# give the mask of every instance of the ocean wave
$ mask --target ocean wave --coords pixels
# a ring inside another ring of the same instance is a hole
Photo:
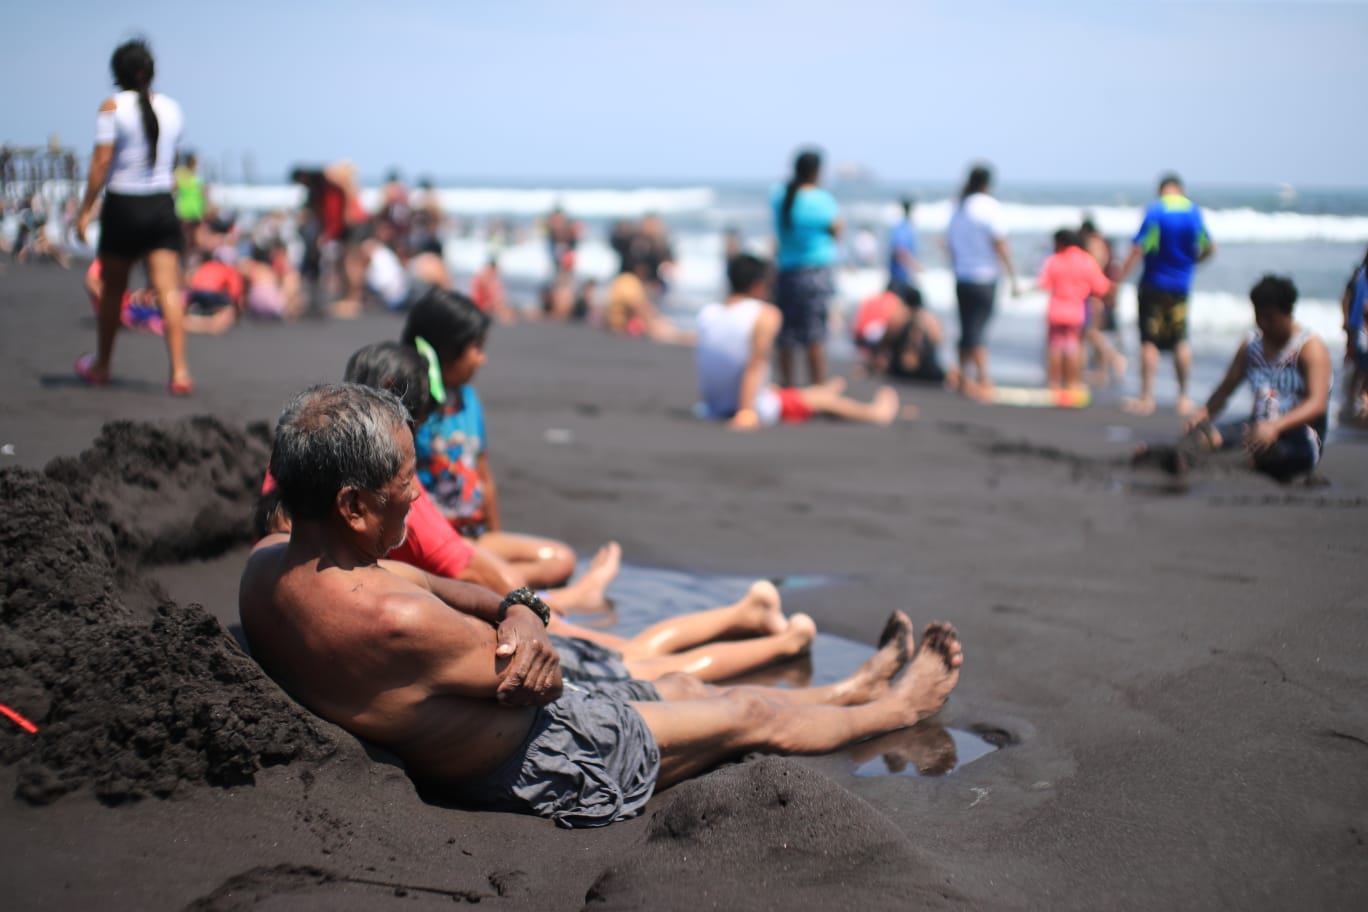
[[[469,187],[439,188],[437,194],[442,208],[450,214],[462,216],[490,216],[541,217],[558,205],[575,218],[640,217],[652,212],[666,215],[704,211],[714,203],[715,196],[712,188],[697,186],[677,188],[644,187],[629,189],[592,188],[529,188]],[[241,211],[257,212],[298,207],[303,201],[303,188],[290,185],[266,186],[230,184],[212,187],[213,198],[220,207]],[[362,205],[370,212],[379,206],[379,188],[367,188],[362,191]]]
[[[1250,208],[1202,209],[1209,232],[1217,244],[1326,241],[1347,243],[1368,242],[1368,216],[1315,215],[1291,212],[1263,212]],[[1051,205],[1004,202],[1002,208],[1009,234],[1049,234],[1062,227],[1077,226],[1086,213],[1106,236],[1128,239],[1138,229],[1143,213],[1139,207]],[[847,222],[852,225],[870,224],[891,225],[902,213],[896,204],[858,203],[845,208]],[[938,234],[945,230],[954,209],[953,200],[937,200],[918,205],[915,215],[918,230]]]

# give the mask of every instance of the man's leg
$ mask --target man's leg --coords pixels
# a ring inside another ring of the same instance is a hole
[[[1155,407],[1153,389],[1154,376],[1157,369],[1160,355],[1158,347],[1152,342],[1143,340],[1141,356],[1141,390],[1139,398],[1123,400],[1123,408],[1130,413],[1140,415],[1148,415],[1153,413]]]
[[[1176,343],[1173,352],[1173,360],[1178,387],[1177,412],[1180,416],[1186,416],[1193,411],[1193,404],[1187,395],[1188,383],[1191,371],[1192,359],[1191,347],[1187,339],[1182,339]]]
[[[929,626],[913,661],[883,697],[858,706],[784,705],[755,691],[741,689],[719,696],[702,699],[632,704],[652,732],[662,756],[657,787],[664,788],[702,772],[727,759],[752,751],[786,754],[812,754],[832,751],[850,742],[912,725],[939,710],[956,684],[964,655],[952,626],[937,623]]]
[[[867,703],[886,695],[892,679],[906,664],[911,651],[913,631],[910,619],[898,610],[890,618],[881,637],[877,652],[849,676],[833,684],[816,687],[780,688],[743,685],[717,686],[705,682],[733,677],[759,666],[742,669],[730,675],[711,678],[687,671],[648,677],[655,685],[663,700],[690,700],[708,697],[750,693],[787,705],[828,705],[847,706]],[[816,631],[815,625],[807,615],[794,615],[789,631],[776,637],[762,638],[766,640],[792,636],[806,646]],[[744,646],[744,643],[723,643],[693,651],[700,652],[720,646]]]
[[[820,385],[805,387],[799,391],[804,403],[811,411],[852,421],[882,425],[890,425],[898,416],[900,400],[896,391],[890,387],[881,387],[870,402],[864,403],[846,397],[840,390],[844,387],[829,383]]]

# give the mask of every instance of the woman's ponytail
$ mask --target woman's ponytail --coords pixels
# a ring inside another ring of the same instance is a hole
[[[780,225],[786,229],[792,227],[792,211],[798,189],[804,184],[815,184],[819,178],[821,159],[819,152],[808,150],[799,154],[795,161],[793,177],[786,186],[785,196],[780,209]]]
[[[155,167],[158,153],[159,129],[159,121],[151,102],[150,91],[150,86],[145,82],[138,90],[139,102],[145,135],[149,148],[149,168]]]

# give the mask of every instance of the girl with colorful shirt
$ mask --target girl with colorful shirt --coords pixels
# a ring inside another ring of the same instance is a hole
[[[521,570],[531,586],[542,588],[560,584],[569,579],[575,569],[575,554],[569,546],[553,539],[503,532],[496,483],[487,455],[488,441],[482,404],[471,383],[485,360],[484,343],[491,319],[463,294],[438,289],[424,296],[410,310],[401,341],[416,348],[430,361],[434,392],[441,392],[441,401],[414,434],[419,480],[456,531]]]

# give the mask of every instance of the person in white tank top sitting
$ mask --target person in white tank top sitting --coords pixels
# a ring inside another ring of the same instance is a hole
[[[730,428],[742,431],[775,424],[803,422],[818,414],[854,421],[881,425],[889,425],[899,416],[899,395],[890,387],[881,387],[870,402],[860,402],[844,395],[845,381],[839,378],[803,388],[782,388],[769,384],[769,367],[782,319],[779,309],[767,302],[772,274],[769,265],[753,255],[742,254],[731,259],[727,268],[731,294],[724,302],[707,305],[699,314],[696,362],[702,408],[708,417],[727,421]]]
[[[1166,466],[1181,471],[1200,460],[1205,453],[1243,447],[1254,469],[1284,482],[1313,471],[1323,451],[1332,375],[1328,348],[1320,338],[1294,321],[1293,312],[1298,290],[1289,278],[1266,274],[1250,291],[1256,326],[1237,350],[1227,372],[1204,406],[1197,409],[1185,423],[1185,436]],[[1249,385],[1253,400],[1250,416],[1240,420],[1215,425],[1230,397],[1243,381]]]
[[[166,95],[151,93],[155,62],[145,42],[136,39],[117,47],[110,61],[114,79],[122,91],[104,101],[99,110],[87,189],[77,224],[77,234],[83,243],[103,192],[107,190],[100,212],[99,256],[103,285],[97,324],[97,351],[77,358],[75,370],[80,379],[91,386],[110,383],[113,342],[120,325],[122,300],[133,265],[143,259],[160,308],[170,363],[169,393],[186,396],[194,390],[185,355],[184,303],[179,289],[180,257],[184,244],[181,224],[175,210],[173,168],[182,129],[182,116],[178,104]]]

